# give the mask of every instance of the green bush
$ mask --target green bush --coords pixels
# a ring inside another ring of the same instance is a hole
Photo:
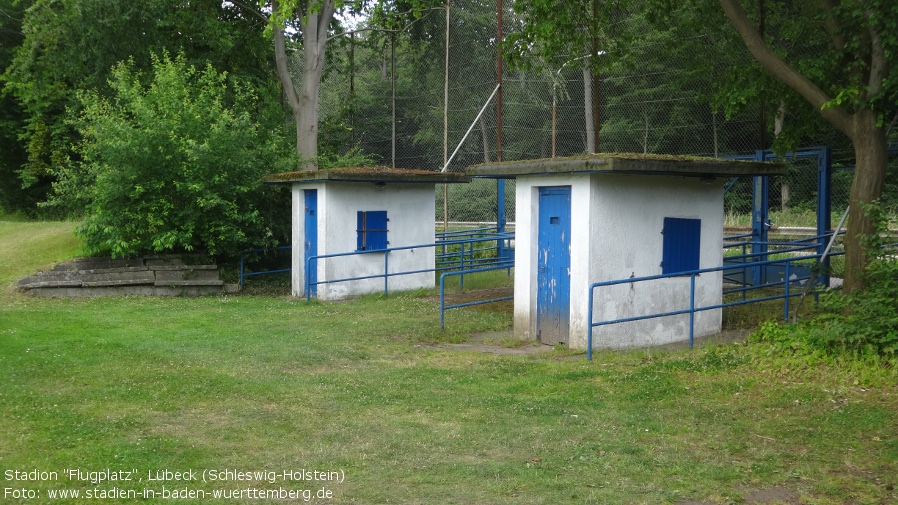
[[[145,86],[130,62],[117,65],[112,71],[113,100],[107,100],[94,91],[80,94],[83,112],[73,121],[84,138],[78,149],[83,161],[68,164],[59,175],[53,203],[83,209],[86,215],[78,231],[92,252],[120,257],[151,252],[203,251],[209,254],[233,256],[248,246],[270,245],[280,234],[270,218],[272,199],[288,203],[286,196],[265,194],[277,191],[262,187],[261,175],[285,169],[289,154],[281,150],[280,131],[267,129],[254,119],[262,105],[252,91],[239,85],[228,85],[227,76],[208,66],[202,71],[186,64],[183,54],[173,59],[166,54],[154,58],[151,82]]]
[[[898,264],[897,251],[887,243],[888,237],[887,218],[880,205],[868,206],[867,211],[876,223],[876,232],[865,238],[864,245],[871,259],[865,272],[867,287],[862,291],[848,295],[838,291],[830,291],[821,295],[820,312],[816,315],[796,326],[789,326],[767,323],[755,334],[755,338],[772,343],[781,347],[805,353],[821,351],[832,354],[845,351],[880,355],[890,359],[898,356]]]

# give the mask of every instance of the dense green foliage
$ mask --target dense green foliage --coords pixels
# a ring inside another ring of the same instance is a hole
[[[90,90],[107,97],[113,92],[107,82],[114,64],[130,59],[135,70],[146,71],[152,66],[151,55],[167,50],[173,54],[183,53],[189,63],[202,68],[208,63],[221,72],[252,86],[259,96],[274,103],[277,95],[273,83],[271,42],[264,36],[264,25],[229,2],[185,2],[178,0],[154,0],[112,3],[106,0],[0,0],[0,85],[3,89],[0,111],[0,172],[0,204],[12,210],[35,214],[39,202],[45,199],[60,168],[78,154],[72,151],[80,136],[66,119],[80,110],[78,94]]]
[[[35,207],[33,192],[24,191],[17,172],[27,160],[27,154],[24,143],[20,141],[19,137],[24,128],[26,116],[20,104],[10,95],[3,92],[3,69],[8,67],[13,58],[16,48],[24,38],[21,25],[25,2],[0,1],[0,211],[19,211]]]
[[[846,294],[839,291],[829,291],[821,295],[820,312],[796,325],[765,324],[756,335],[759,340],[768,341],[788,352],[797,352],[802,355],[818,353],[838,355],[846,351],[869,355],[879,355],[894,360],[898,357],[898,265],[895,245],[888,242],[892,239],[887,226],[888,221],[880,206],[870,206],[867,211],[873,217],[876,224],[876,234],[864,238],[865,245],[871,258],[866,270],[867,289],[856,293]]]
[[[60,171],[53,202],[59,205],[84,208],[87,215],[78,231],[91,251],[119,257],[149,252],[202,250],[211,254],[235,255],[245,247],[269,244],[285,235],[273,221],[284,217],[262,212],[267,200],[277,200],[286,205],[289,199],[282,195],[274,195],[260,185],[261,175],[284,168],[279,131],[266,128],[255,119],[259,106],[257,97],[242,83],[229,84],[225,73],[216,72],[210,65],[201,71],[186,62],[185,56],[172,57],[153,58],[152,82],[144,86],[133,63],[114,66],[110,83],[115,96],[108,100],[93,90],[79,94],[83,112],[72,123],[83,137],[77,152],[83,161],[73,162]]]

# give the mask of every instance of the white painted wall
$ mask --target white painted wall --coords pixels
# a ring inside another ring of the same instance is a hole
[[[517,224],[516,230],[515,333],[526,338],[535,338],[536,302],[536,247],[539,186],[572,185],[571,296],[570,347],[586,348],[588,322],[588,287],[589,283],[661,274],[662,238],[663,217],[702,219],[700,254],[700,268],[716,267],[722,263],[723,213],[723,182],[703,183],[697,178],[595,174],[519,177],[516,186]],[[653,281],[596,290],[595,318],[614,319],[689,308],[689,277]],[[650,346],[689,339],[688,315],[680,315],[594,328],[594,347],[624,348]],[[718,273],[698,276],[696,286],[696,306],[720,303],[723,277]],[[720,309],[696,313],[695,336],[714,333],[720,330],[721,314]]]
[[[293,192],[293,296],[304,296],[304,222],[303,189],[318,189],[318,255],[354,252],[357,246],[357,211],[388,211],[388,248],[433,243],[435,239],[433,219],[435,213],[434,184],[387,184],[380,187],[370,183],[351,183],[329,182],[310,184],[294,184]],[[354,277],[383,275],[386,253],[374,251],[369,253],[317,260],[318,282]],[[353,281],[318,284],[317,297],[323,300],[337,300],[366,294],[384,292],[384,277]],[[435,249],[430,247],[391,252],[388,259],[388,271],[392,273],[435,268]],[[434,272],[412,274],[390,277],[388,287],[391,292],[434,287]]]
[[[590,185],[595,204],[592,208],[593,233],[599,240],[591,255],[590,283],[661,274],[663,218],[667,217],[701,219],[700,268],[712,268],[722,265],[723,217],[723,180],[707,183],[695,178],[659,176],[594,175]],[[597,289],[595,295],[594,320],[625,318],[652,313],[682,310],[689,308],[690,277],[679,277]],[[598,348],[621,348],[650,346],[689,340],[689,316],[684,314],[594,328],[593,345]],[[695,304],[699,306],[718,304],[722,298],[722,274],[718,272],[696,277]],[[717,309],[696,313],[694,331],[696,337],[719,332],[721,325],[721,310]],[[586,348],[586,316],[578,332],[572,334],[572,346]]]

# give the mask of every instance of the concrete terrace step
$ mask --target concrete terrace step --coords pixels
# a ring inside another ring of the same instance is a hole
[[[126,295],[194,296],[236,291],[234,287],[227,285],[220,279],[217,265],[204,264],[194,265],[186,264],[182,258],[177,256],[152,256],[143,258],[127,259],[81,258],[58,265],[51,270],[20,279],[16,286],[37,296],[79,296],[84,297]]]

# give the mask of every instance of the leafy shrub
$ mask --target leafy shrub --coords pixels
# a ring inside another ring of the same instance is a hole
[[[864,246],[871,259],[865,271],[867,286],[863,291],[847,295],[839,291],[830,291],[821,296],[820,313],[796,326],[787,326],[766,322],[755,335],[757,339],[769,342],[786,349],[791,349],[806,354],[821,350],[829,353],[847,351],[881,355],[890,359],[898,356],[898,262],[897,251],[886,243],[888,235],[887,218],[878,204],[865,209],[875,222],[875,233],[864,238]]]
[[[262,187],[261,175],[282,170],[289,157],[278,147],[284,145],[278,131],[269,131],[252,118],[259,107],[258,99],[247,87],[227,84],[227,76],[208,66],[202,71],[186,64],[183,54],[173,59],[167,54],[154,58],[151,82],[145,86],[130,62],[116,65],[110,83],[115,97],[110,101],[91,91],[80,95],[84,111],[73,121],[84,137],[78,151],[84,160],[69,164],[59,175],[54,200],[57,204],[84,208],[86,216],[78,231],[91,251],[119,257],[151,252],[202,250],[213,255],[235,255],[250,245],[269,245],[279,236],[271,219],[271,198],[288,203],[286,196],[265,194],[278,191]]]

